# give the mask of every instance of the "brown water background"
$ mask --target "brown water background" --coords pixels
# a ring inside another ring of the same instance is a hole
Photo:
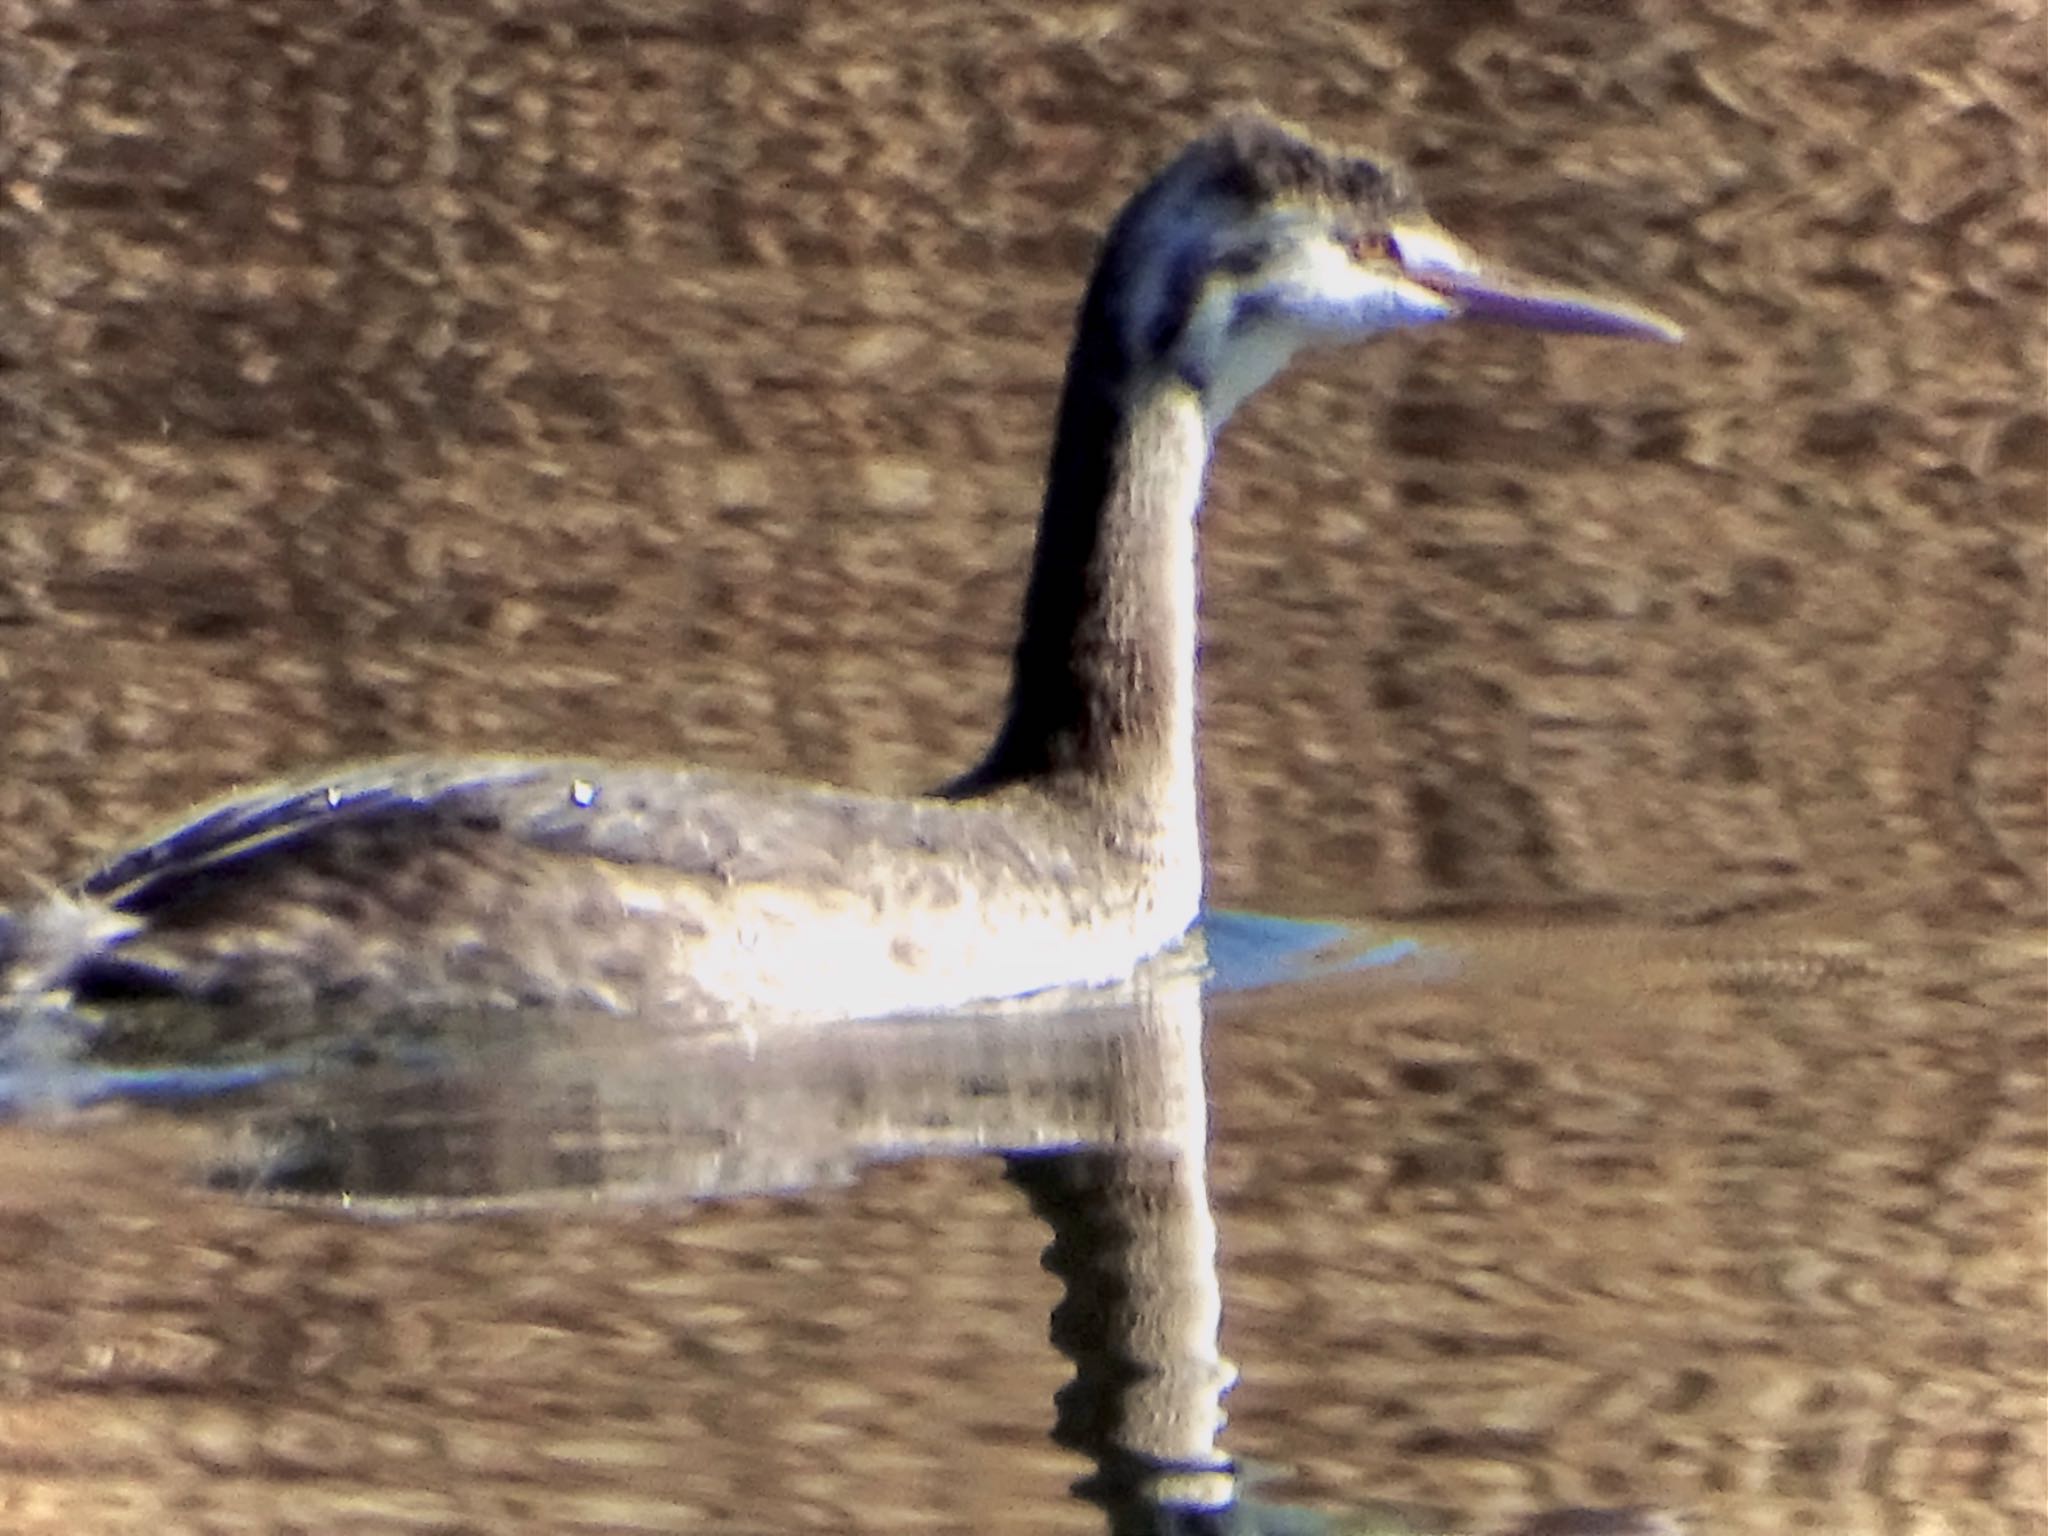
[[[1450,332],[1314,362],[1250,407],[1224,440],[1205,523],[1205,776],[1217,898],[1307,914],[1510,913],[1508,974],[1389,1021],[1358,1006],[1224,1014],[1211,1057],[1237,1448],[1298,1467],[1322,1497],[1431,1497],[1476,1520],[1552,1502],[1644,1498],[1708,1509],[1714,1530],[2026,1531],[2042,1521],[2042,945],[2048,841],[2046,25],[2030,0],[1951,5],[994,6],[0,3],[0,60],[0,895],[20,896],[207,794],[317,761],[433,746],[674,756],[907,789],[966,762],[998,703],[1068,319],[1095,235],[1127,189],[1219,104],[1246,98],[1407,157],[1444,222],[1492,254],[1658,304],[1691,330],[1681,351]],[[1086,1528],[1043,1430],[1063,1364],[1045,1347],[1041,1233],[982,1165],[900,1168],[836,1196],[672,1216],[378,1229],[174,1195],[128,1143],[9,1141],[0,1262],[0,1523],[32,1531]],[[1674,923],[1743,923],[1734,969],[1668,967]]]

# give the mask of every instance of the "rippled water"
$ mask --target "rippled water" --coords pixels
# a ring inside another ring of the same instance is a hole
[[[2048,959],[2039,934],[1813,924],[1669,929],[1591,921],[1351,932],[1228,916],[1212,925],[1207,979],[1183,960],[1087,1005],[778,1035],[679,1038],[646,1025],[581,1019],[322,1020],[285,1054],[204,1061],[189,1029],[151,1022],[181,1053],[113,1052],[58,1018],[14,1027],[5,1086],[16,1120],[0,1137],[1,1506],[8,1529],[607,1530],[1057,1529],[1300,1529],[1312,1509],[1347,1529],[1618,1531],[1660,1527],[1540,1512],[1640,1505],[1713,1529],[2020,1530],[2041,1506],[2043,1075]]]

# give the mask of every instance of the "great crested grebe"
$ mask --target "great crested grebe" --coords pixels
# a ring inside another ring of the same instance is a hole
[[[1195,759],[1196,517],[1213,438],[1231,412],[1305,346],[1358,341],[1398,328],[1466,317],[1552,331],[1677,340],[1677,329],[1648,311],[1487,273],[1433,221],[1394,168],[1325,148],[1262,116],[1237,116],[1192,141],[1113,221],[1082,304],[1065,380],[1006,720],[979,766],[924,797],[883,797],[783,779],[656,764],[486,757],[398,757],[262,790],[204,809],[40,904],[0,920],[0,999],[170,996],[217,1002],[346,999],[373,1005],[534,1003],[661,1011],[683,1022],[752,1024],[931,1010],[1062,986],[1110,983],[1183,936],[1197,916],[1203,881]]]

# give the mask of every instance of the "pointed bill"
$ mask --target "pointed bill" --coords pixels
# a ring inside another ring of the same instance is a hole
[[[1623,301],[1483,270],[1459,244],[1433,226],[1403,224],[1394,231],[1403,275],[1411,282],[1453,302],[1461,319],[1512,325],[1540,331],[1648,339],[1672,343],[1683,340],[1683,328],[1658,312]]]
[[[1461,319],[1498,323],[1551,332],[1641,338],[1673,343],[1683,340],[1683,328],[1656,312],[1618,300],[1602,298],[1567,289],[1545,287],[1493,274],[1409,273],[1411,280],[1456,302]]]

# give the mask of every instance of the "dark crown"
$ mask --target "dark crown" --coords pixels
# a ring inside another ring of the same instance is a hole
[[[1289,203],[1312,203],[1378,227],[1405,211],[1419,210],[1419,200],[1405,175],[1398,168],[1364,156],[1328,150],[1263,114],[1247,111],[1231,114],[1188,147],[1161,180],[1187,177],[1249,207]]]

